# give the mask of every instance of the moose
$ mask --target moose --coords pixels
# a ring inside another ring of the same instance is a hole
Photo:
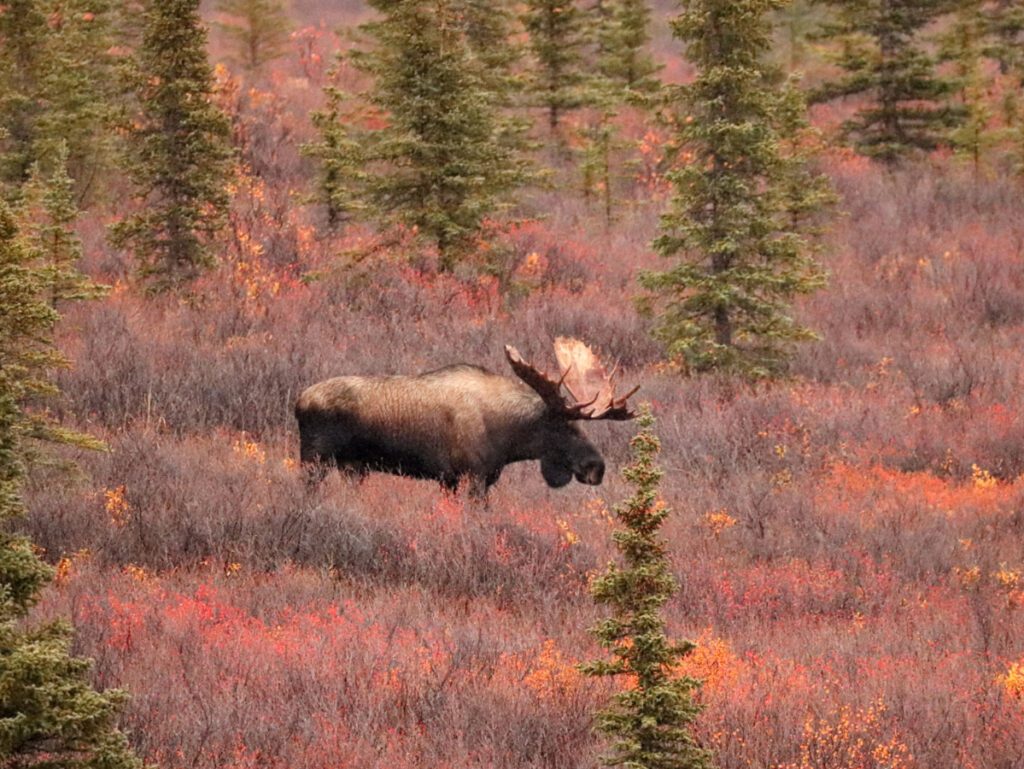
[[[438,481],[450,491],[466,481],[471,495],[483,498],[509,463],[539,459],[542,476],[551,488],[562,488],[574,478],[582,484],[600,485],[605,471],[604,459],[577,424],[589,420],[628,420],[637,416],[626,404],[639,387],[620,397],[615,392],[616,365],[609,374],[590,348],[579,340],[559,337],[554,346],[561,374],[555,378],[525,361],[514,347],[505,346],[505,354],[517,378],[498,375],[475,365],[455,364],[414,376],[343,376],[322,381],[303,390],[294,407],[300,434],[300,460],[312,478],[321,479],[331,466],[363,478],[370,470]]]

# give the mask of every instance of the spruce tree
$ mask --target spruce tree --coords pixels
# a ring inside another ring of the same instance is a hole
[[[508,103],[511,98],[513,89],[519,86],[513,70],[523,54],[519,45],[511,40],[516,33],[515,18],[510,0],[456,0],[456,11],[461,18],[466,40],[473,55],[479,62],[479,69],[485,81],[485,87],[496,95],[501,103]]]
[[[994,143],[995,138],[988,129],[992,114],[987,95],[989,81],[985,73],[986,27],[982,0],[962,0],[958,6],[951,24],[940,39],[939,56],[941,60],[950,62],[954,70],[954,80],[962,111],[962,119],[957,127],[949,134],[949,140],[957,153],[971,162],[976,177],[980,170],[983,152]]]
[[[6,135],[0,143],[0,178],[16,187],[26,180],[29,168],[40,162],[48,171],[58,144],[65,143],[68,148],[67,167],[76,182],[76,192],[81,199],[90,198],[113,153],[113,128],[118,114],[120,94],[116,59],[113,54],[116,8],[111,0],[20,0],[7,5],[0,19],[0,121]]]
[[[825,228],[826,214],[838,199],[826,175],[817,169],[816,161],[822,137],[810,124],[805,94],[799,87],[797,75],[782,79],[781,72],[776,71],[777,82],[776,127],[780,164],[777,175],[783,225],[780,231],[792,234],[800,238],[797,246],[806,257],[816,255],[821,249],[820,236]],[[823,280],[817,265],[808,259],[805,266],[809,269],[806,277],[813,283]]]
[[[774,48],[775,52],[773,61],[793,74],[803,67],[810,55],[812,38],[825,21],[821,3],[814,0],[793,0],[775,12],[777,35],[778,42]]]
[[[364,155],[353,125],[358,117],[352,100],[336,83],[343,57],[339,55],[336,65],[329,70],[324,91],[326,102],[323,108],[310,113],[311,121],[318,134],[318,140],[304,144],[301,148],[301,153],[318,161],[319,169],[314,199],[324,206],[328,228],[332,231],[365,209],[360,191],[366,180],[362,170]]]
[[[612,660],[597,660],[580,666],[586,675],[630,677],[631,685],[614,695],[609,705],[597,714],[597,729],[612,740],[612,752],[604,758],[606,765],[634,767],[638,769],[704,769],[711,766],[710,754],[697,745],[689,729],[700,712],[692,697],[699,682],[673,673],[674,666],[694,648],[690,642],[676,643],[667,637],[662,609],[677,587],[660,529],[670,511],[658,497],[658,487],[662,474],[655,464],[660,448],[649,409],[644,409],[638,421],[640,432],[631,440],[632,462],[622,473],[635,490],[632,497],[613,510],[620,525],[612,535],[623,564],[610,563],[604,573],[594,580],[590,589],[596,603],[611,608],[611,615],[592,630],[601,646],[612,654]]]
[[[954,89],[954,83],[936,72],[934,59],[923,48],[922,30],[947,9],[944,0],[853,0],[852,2],[830,3],[836,10],[835,21],[825,26],[824,37],[840,44],[835,63],[846,73],[840,78],[817,89],[812,98],[819,101],[854,95],[867,96],[868,103],[843,125],[843,133],[859,153],[891,165],[920,150],[932,150],[944,142],[950,129],[957,124],[960,112],[949,105],[947,98]]]
[[[11,531],[13,522],[24,512],[19,492],[25,463],[33,454],[32,439],[81,443],[80,436],[55,426],[30,406],[57,392],[49,377],[52,369],[66,362],[53,346],[52,333],[58,315],[49,303],[51,276],[33,266],[33,254],[22,245],[11,210],[0,200],[0,661],[0,765],[14,769],[46,766],[91,769],[136,769],[142,765],[130,752],[124,735],[116,729],[116,719],[124,699],[122,692],[97,693],[88,683],[89,662],[70,656],[71,631],[61,622],[35,627],[25,627],[24,620],[42,588],[52,578],[52,570],[40,561],[29,541]]]
[[[82,245],[74,229],[79,213],[75,200],[73,181],[67,172],[68,149],[64,143],[57,146],[53,171],[47,176],[38,163],[33,166],[23,190],[21,204],[17,213],[18,227],[37,267],[45,281],[51,305],[56,308],[62,302],[96,298],[104,293],[104,289],[79,271],[79,265],[82,255]]]
[[[218,0],[216,10],[228,17],[218,25],[234,46],[234,58],[247,70],[252,71],[260,69],[267,63],[284,55],[289,44],[292,25],[288,14],[281,0]]]
[[[50,43],[45,51],[47,59],[42,82],[42,92],[48,106],[39,122],[38,150],[35,159],[43,164],[45,170],[54,170],[57,163],[63,163],[76,184],[76,194],[82,204],[87,204],[100,187],[99,180],[109,173],[115,154],[115,127],[121,119],[125,95],[120,60],[112,52],[119,41],[115,30],[121,10],[113,0],[52,0]],[[59,157],[59,145],[66,145],[67,155],[62,161]]]
[[[553,134],[557,132],[562,118],[566,112],[580,107],[585,102],[585,86],[587,78],[585,70],[586,18],[574,0],[527,0],[522,20],[529,37],[529,47],[532,59],[528,87],[536,104],[546,111],[549,128]]]
[[[990,40],[985,50],[986,55],[998,61],[1001,74],[1007,74],[1016,71],[1020,74],[1024,67],[1024,3],[1019,0],[997,0],[983,4],[982,12],[987,34]]]
[[[495,121],[495,138],[513,158],[523,157],[533,148],[527,137],[531,122],[522,116],[523,76],[519,70],[524,48],[518,41],[517,18],[513,9],[513,0],[455,0],[455,10],[473,61],[473,67],[479,75],[481,91],[489,97]]]
[[[580,165],[584,198],[589,202],[593,197],[599,201],[603,211],[606,229],[612,225],[616,200],[615,190],[624,175],[622,170],[621,152],[630,145],[622,139],[617,119],[623,106],[623,102],[636,92],[628,91],[624,83],[605,76],[599,71],[589,79],[586,92],[587,108],[585,118],[578,130]]]
[[[628,145],[621,139],[617,117],[624,105],[646,106],[661,84],[655,76],[659,68],[646,50],[650,39],[648,29],[650,12],[646,0],[598,0],[589,9],[591,28],[590,36],[594,44],[594,70],[587,79],[584,95],[585,104],[589,108],[585,125],[581,128],[583,187],[586,198],[596,192],[601,198],[606,226],[610,226],[613,216],[615,180],[623,175],[614,157]]]
[[[136,61],[135,78],[141,113],[129,138],[127,170],[135,183],[139,210],[112,228],[114,244],[131,248],[138,260],[140,272],[154,290],[165,290],[182,286],[216,262],[209,245],[224,224],[228,204],[227,185],[230,169],[229,121],[213,101],[213,76],[206,54],[206,32],[199,15],[199,0],[150,0],[144,14],[144,38]]]
[[[58,393],[50,375],[54,370],[66,366],[67,362],[53,346],[53,331],[59,316],[53,306],[55,286],[54,279],[58,276],[69,282],[76,280],[83,289],[91,284],[68,264],[59,264],[59,270],[40,260],[41,250],[38,244],[18,231],[17,218],[6,203],[0,202],[0,369],[6,372],[8,392],[19,405],[37,406]],[[20,456],[29,459],[37,458],[39,442],[72,444],[84,448],[100,448],[102,444],[89,437],[64,428],[54,422],[45,409],[20,408],[14,418]]]
[[[768,13],[782,4],[776,0],[689,0],[673,23],[674,36],[684,42],[697,72],[694,82],[667,90],[667,105],[675,118],[676,144],[693,156],[669,175],[675,191],[653,247],[663,256],[676,261],[668,270],[641,274],[641,285],[650,291],[645,306],[658,312],[656,334],[666,345],[669,356],[691,371],[730,370],[755,378],[773,375],[784,367],[791,344],[815,335],[792,319],[791,301],[795,295],[812,291],[824,283],[808,239],[811,221],[824,202],[824,181],[808,168],[795,137],[804,124],[802,98],[792,82],[780,84],[780,73],[764,60],[772,42]]]
[[[456,0],[371,0],[381,18],[362,27],[376,44],[372,50],[352,55],[356,66],[374,78],[373,88],[365,97],[374,108],[388,116],[385,125],[362,138],[366,176],[367,205],[384,224],[398,224],[413,229],[436,246],[441,271],[449,271],[470,251],[484,221],[508,205],[513,190],[528,177],[525,163],[502,138],[502,123],[497,116],[494,95],[486,89],[478,59],[472,54]]]
[[[597,73],[613,87],[627,95],[638,95],[649,94],[657,90],[659,82],[655,76],[660,68],[654,61],[648,50],[650,39],[650,10],[646,0],[600,0],[591,9],[597,29],[595,35],[597,44],[596,67]]]
[[[41,401],[56,394],[56,390],[49,377],[50,370],[63,366],[66,362],[52,346],[52,332],[58,316],[48,300],[48,285],[22,235],[18,230],[15,215],[7,204],[0,200],[0,370],[6,374],[4,394],[19,404]],[[12,434],[16,437],[22,457],[31,445],[29,438],[56,438],[52,426],[41,412],[20,409],[10,417]]]
[[[37,0],[11,0],[0,14],[0,112],[3,131],[0,135],[3,150],[0,154],[0,180],[17,184],[22,183],[34,159],[33,150],[36,138],[36,125],[43,108],[39,100],[42,60],[41,54],[47,34],[46,16]]]
[[[582,128],[581,135],[583,143],[581,168],[583,179],[583,187],[584,197],[589,200],[593,196],[600,200],[606,227],[610,227],[613,221],[615,197],[614,188],[617,175],[613,163],[614,152],[623,146],[614,121],[617,114],[612,106],[610,99],[596,105],[592,119]]]

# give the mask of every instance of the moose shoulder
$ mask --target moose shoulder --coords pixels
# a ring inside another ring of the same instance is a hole
[[[341,376],[312,385],[301,394],[294,408],[299,427],[301,461],[322,471],[331,465],[360,473],[378,471],[435,480],[452,489],[466,478],[473,492],[480,495],[497,480],[507,463],[539,459],[543,477],[551,487],[562,487],[574,477],[581,483],[600,484],[604,473],[604,459],[578,426],[580,421],[596,419],[629,419],[635,416],[626,406],[626,397],[615,398],[613,381],[587,347],[576,340],[558,339],[555,346],[562,373],[556,380],[523,361],[514,348],[506,347],[506,356],[518,378],[501,376],[475,366],[459,364],[415,376]]]

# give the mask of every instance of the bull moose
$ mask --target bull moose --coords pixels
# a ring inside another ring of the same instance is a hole
[[[567,485],[574,477],[582,484],[599,485],[606,470],[602,456],[577,424],[589,420],[628,420],[637,416],[625,404],[638,387],[619,398],[615,392],[616,367],[608,374],[591,349],[577,339],[558,338],[554,343],[561,374],[557,379],[524,361],[516,349],[507,345],[504,352],[517,378],[498,375],[476,365],[456,364],[414,376],[342,376],[314,384],[301,393],[294,408],[299,427],[301,463],[318,479],[332,466],[363,476],[370,470],[436,480],[450,490],[465,480],[472,495],[482,497],[498,479],[505,465],[515,462],[539,459],[542,476],[553,489]]]

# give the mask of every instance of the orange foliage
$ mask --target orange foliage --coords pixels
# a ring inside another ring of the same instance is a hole
[[[719,538],[723,532],[736,525],[737,521],[723,509],[705,513],[704,518],[704,524],[715,539]]]
[[[122,484],[112,489],[107,489],[104,493],[104,507],[112,524],[119,528],[125,526],[128,522],[130,515],[130,507],[125,497],[126,487]]]
[[[572,694],[581,684],[583,678],[577,669],[576,662],[569,660],[559,648],[553,639],[546,639],[539,648],[528,652],[513,654],[503,654],[498,664],[495,677],[508,685],[520,680],[539,700],[552,700]]]
[[[695,640],[696,647],[676,665],[675,672],[679,675],[686,676],[700,680],[702,684],[702,692],[712,694],[734,688],[745,670],[745,662],[735,654],[727,641],[714,635],[712,628],[706,628]]]
[[[991,474],[974,464],[971,483],[958,483],[950,479],[944,479],[927,472],[903,472],[876,465],[866,467],[838,462],[831,466],[816,491],[816,503],[840,514],[852,516],[865,521],[877,521],[913,509],[946,516],[963,515],[994,515],[1007,513],[1024,488],[1024,478],[1001,484]]]
[[[491,221],[458,274],[439,274],[411,231],[381,232],[355,222],[329,232],[309,199],[314,161],[300,155],[328,78],[347,95],[366,90],[366,76],[334,55],[360,45],[345,29],[371,12],[362,3],[289,3],[296,24],[291,52],[257,75],[217,66],[218,103],[229,114],[238,155],[219,267],[198,281],[190,299],[148,297],[132,282],[132,266],[106,244],[106,226],[120,214],[99,203],[79,221],[86,270],[114,284],[108,297],[68,309],[59,334],[76,366],[61,373],[65,414],[103,435],[112,451],[82,458],[82,482],[28,484],[25,528],[56,564],[56,581],[36,610],[40,617],[71,616],[98,683],[131,691],[125,724],[149,762],[172,769],[283,769],[590,766],[599,763],[590,718],[606,692],[577,673],[574,660],[594,657],[583,630],[596,619],[585,582],[608,558],[628,426],[585,425],[609,463],[604,488],[547,489],[534,467],[509,468],[485,509],[427,483],[375,475],[359,483],[332,475],[315,490],[298,473],[291,401],[310,382],[345,373],[409,373],[463,360],[505,371],[500,346],[578,332],[615,357],[653,403],[666,452],[661,501],[675,511],[664,528],[681,591],[666,607],[670,626],[704,628],[677,673],[703,679],[700,736],[723,769],[982,769],[1019,764],[1024,735],[1024,587],[1019,547],[1024,509],[1024,357],[1024,279],[1019,191],[1008,178],[970,175],[941,153],[904,170],[882,170],[847,148],[828,148],[818,163],[840,190],[844,212],[821,239],[832,284],[794,308],[823,338],[798,350],[791,380],[752,388],[716,378],[681,378],[634,308],[636,272],[662,265],[651,248],[675,163],[692,163],[693,155],[668,153],[668,130],[631,107],[618,114],[620,216],[609,226],[577,196],[574,163],[558,158],[552,188],[525,191],[517,222]],[[815,106],[811,118],[828,133],[859,106],[850,100]],[[653,42],[675,83],[693,74],[666,34]],[[1013,81],[998,75],[991,86],[997,124]],[[357,127],[377,128],[386,115],[356,110]],[[214,30],[212,56],[225,43]]]
[[[1024,699],[1024,662],[1015,662],[1011,663],[1006,673],[997,677],[997,681],[1005,690],[1008,694],[1018,699]]]
[[[235,440],[232,445],[233,451],[248,460],[260,465],[266,463],[266,452],[258,442],[249,440],[244,432],[241,437]]]
[[[885,723],[886,705],[879,701],[863,708],[840,707],[826,717],[808,716],[804,723],[799,762],[778,769],[830,769],[837,766],[846,769],[907,769],[916,765],[909,749],[899,734]]]

